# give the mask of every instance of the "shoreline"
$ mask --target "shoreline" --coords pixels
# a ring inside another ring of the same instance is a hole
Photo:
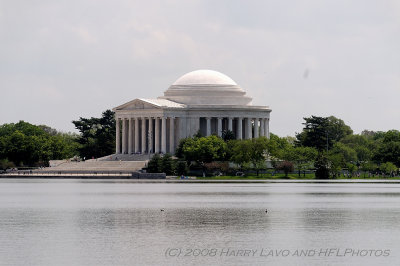
[[[175,178],[157,179],[134,179],[130,174],[99,174],[95,175],[91,174],[79,174],[57,175],[52,174],[44,175],[32,175],[0,174],[0,180],[10,179],[13,180],[17,179],[34,180],[52,179],[53,180],[71,179],[84,180],[97,180],[114,182],[118,180],[122,182],[128,181],[132,183],[190,183],[194,184],[199,183],[272,183],[285,183],[289,184],[291,183],[308,184],[306,183],[315,184],[321,183],[352,184],[362,183],[369,184],[382,184],[386,183],[391,184],[400,184],[400,179],[179,179]]]

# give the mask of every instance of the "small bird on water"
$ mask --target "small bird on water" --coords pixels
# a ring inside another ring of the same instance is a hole
[[[267,213],[268,211],[266,208],[265,212]]]
[[[159,210],[163,212],[164,210],[165,209],[161,209]]]

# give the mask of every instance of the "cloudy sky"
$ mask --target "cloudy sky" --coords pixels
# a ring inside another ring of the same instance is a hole
[[[357,134],[365,129],[376,130],[400,129],[400,0],[326,0],[270,1],[266,0],[154,1],[42,0],[0,0],[0,124],[23,120],[36,124],[45,124],[62,131],[75,131],[71,121],[83,117],[100,116],[102,111],[112,108],[135,98],[154,98],[161,95],[181,75],[197,69],[210,69],[219,71],[231,77],[253,98],[253,104],[268,105],[272,108],[270,128],[272,132],[281,136],[293,135],[302,129],[303,117],[333,115],[344,120]]]

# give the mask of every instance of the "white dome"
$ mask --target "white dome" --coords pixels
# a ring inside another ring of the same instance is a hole
[[[211,70],[198,70],[187,73],[178,79],[164,92],[164,96],[158,97],[160,99],[165,99],[184,104],[189,105],[251,105],[252,98],[246,95],[245,91],[234,81],[229,77],[219,72]]]
[[[182,76],[173,83],[172,85],[237,85],[237,83],[231,79],[231,78],[226,75],[216,71],[210,70],[197,70],[188,73]]]

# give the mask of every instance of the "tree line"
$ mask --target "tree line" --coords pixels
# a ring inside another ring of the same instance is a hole
[[[364,131],[360,134],[353,134],[352,129],[341,120],[333,116],[327,117],[310,116],[304,119],[304,129],[294,137],[280,137],[271,133],[270,139],[263,137],[244,140],[234,140],[232,131],[223,132],[222,137],[214,136],[202,137],[199,133],[195,136],[183,139],[179,143],[175,155],[178,158],[175,163],[185,162],[187,168],[202,168],[203,175],[207,172],[221,172],[233,174],[235,171],[254,170],[258,176],[259,171],[268,169],[268,167],[288,173],[296,170],[299,176],[307,172],[314,171],[317,178],[336,178],[345,172],[348,177],[358,175],[361,171],[370,175],[392,175],[396,174],[400,165],[400,131],[392,130],[385,132]],[[149,171],[156,171],[161,168],[154,169],[150,167]],[[234,163],[237,167],[230,167],[230,163]],[[157,157],[153,160],[162,160]]]
[[[313,116],[304,118],[302,131],[293,137],[280,137],[271,133],[270,139],[263,137],[245,140],[235,140],[233,132],[229,131],[223,132],[222,137],[214,136],[203,137],[199,133],[194,136],[180,140],[175,153],[176,161],[169,156],[155,156],[154,161],[149,162],[149,170],[154,171],[160,171],[183,174],[189,169],[197,169],[203,173],[229,172],[251,170],[257,173],[269,167],[289,173],[295,171],[300,175],[310,171],[315,171],[316,176],[320,178],[336,178],[344,171],[349,175],[357,175],[360,171],[373,174],[381,174],[392,175],[397,172],[400,165],[400,132],[396,130],[390,130],[386,132],[377,132],[365,130],[359,134],[354,134],[352,130],[344,121],[333,116],[326,117]],[[71,158],[75,156],[82,158],[97,158],[115,153],[115,122],[114,113],[110,110],[106,110],[100,117],[82,118],[72,122],[80,133],[63,133],[44,125],[36,126],[23,121],[16,123],[5,124],[0,126],[0,169],[17,166],[47,166],[49,160]],[[236,166],[232,170],[232,163]]]
[[[97,158],[115,153],[115,124],[114,113],[110,110],[105,110],[100,118],[90,117],[92,118],[80,118],[76,121],[72,121],[79,133],[63,133],[56,130],[45,125],[34,125],[23,121],[0,125],[0,169],[4,169],[16,167],[29,167],[48,166],[49,160],[66,159],[75,157],[86,158]]]
[[[47,166],[49,161],[49,160],[58,159],[70,158],[77,154],[76,152],[78,145],[76,141],[78,137],[77,134],[56,132],[56,130],[44,125],[37,126],[23,121],[17,122],[19,123],[4,124],[0,126],[0,169],[4,169],[25,166]]]

